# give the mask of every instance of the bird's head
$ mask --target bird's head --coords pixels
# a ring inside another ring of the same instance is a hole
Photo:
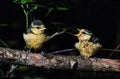
[[[31,24],[31,25],[30,29],[32,33],[36,34],[40,34],[44,33],[45,28],[46,29],[42,21],[40,20],[34,20]]]
[[[76,36],[77,36],[80,41],[87,41],[85,40],[89,41],[93,34],[91,34],[93,33],[86,29],[76,29],[78,30],[78,34],[73,35]]]

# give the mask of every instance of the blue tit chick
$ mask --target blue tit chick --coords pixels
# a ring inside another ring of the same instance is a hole
[[[45,43],[49,38],[49,36],[46,36],[46,34],[44,32],[46,28],[45,27],[42,21],[40,20],[34,20],[31,24],[29,29],[28,29],[27,33],[23,33],[23,37],[26,44],[26,45],[29,49],[40,50],[43,45],[43,43]]]
[[[98,41],[98,38],[95,38],[93,35],[93,33],[86,29],[78,29],[79,33],[74,35],[77,36],[77,37],[79,41],[76,43],[75,42],[75,47],[79,52],[80,54],[86,58],[90,58],[92,56],[103,47],[102,46]]]

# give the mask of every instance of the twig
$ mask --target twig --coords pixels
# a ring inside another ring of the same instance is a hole
[[[74,48],[70,48],[72,49],[66,49],[57,51],[51,52],[50,51],[49,55],[57,54],[63,52],[67,52],[77,50]]]
[[[107,58],[111,57],[113,55],[114,51],[112,52],[111,52]],[[116,49],[120,48],[120,43],[115,49],[118,50]]]
[[[120,52],[120,50],[114,49],[102,49],[100,50],[107,51],[118,52]]]
[[[67,30],[65,29],[61,32],[57,32],[50,36],[50,39],[58,35],[62,34]]]
[[[28,21],[29,23],[28,18],[28,10],[27,12],[22,4],[21,6],[23,11],[25,15],[26,23],[26,33],[28,29]],[[26,6],[28,6],[27,3]]]
[[[65,52],[74,51],[78,49],[72,48],[68,49],[67,49],[56,51],[48,53],[51,55],[52,54],[57,54],[63,52]],[[120,50],[114,49],[100,49],[104,51],[109,51],[120,52]]]

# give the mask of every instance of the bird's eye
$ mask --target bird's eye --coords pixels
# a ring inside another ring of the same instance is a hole
[[[86,34],[86,32],[82,32],[82,34]]]
[[[36,27],[38,29],[41,27]]]

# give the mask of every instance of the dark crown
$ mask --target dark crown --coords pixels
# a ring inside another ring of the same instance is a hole
[[[35,20],[31,23],[33,23],[33,25],[42,25],[44,23],[40,20]]]

